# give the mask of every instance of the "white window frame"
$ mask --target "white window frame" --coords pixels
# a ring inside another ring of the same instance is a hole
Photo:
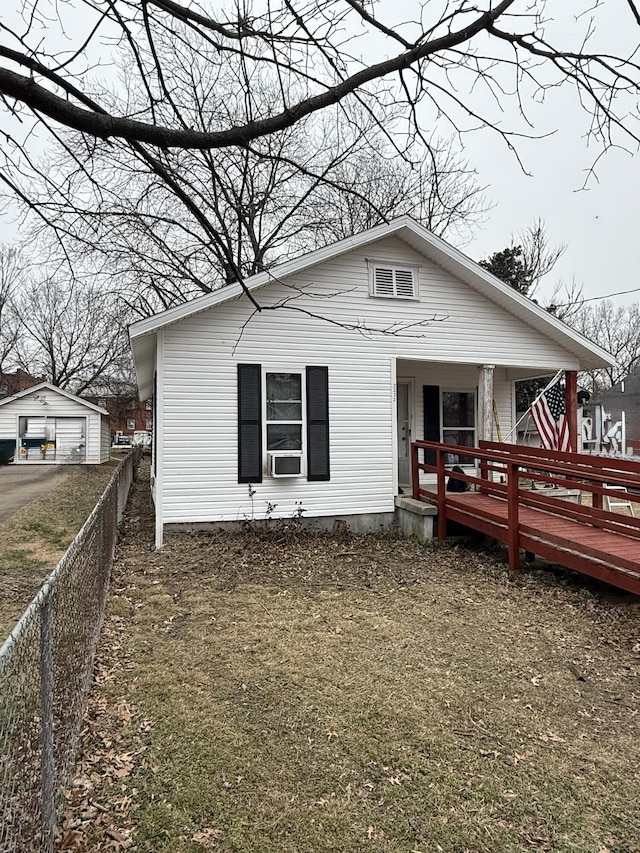
[[[478,394],[476,388],[440,388],[440,425],[441,441],[445,444],[445,432],[449,431],[470,432],[473,436],[473,446],[476,446],[477,440],[478,418]],[[453,426],[447,426],[444,422],[444,398],[446,393],[455,394],[469,394],[473,395],[473,417],[474,423],[473,427]],[[447,465],[458,465],[469,468],[474,467],[473,463],[450,462],[446,462]],[[464,453],[465,447],[461,445],[461,456],[472,455]]]
[[[382,259],[368,259],[369,281],[369,295],[376,298],[389,299],[397,299],[415,301],[419,301],[419,274],[420,268],[418,264],[405,264],[394,262],[386,261]],[[377,292],[376,287],[376,270],[383,269],[391,271],[392,279],[392,292],[388,293]],[[411,273],[412,281],[412,294],[398,293],[398,273],[407,273]]]
[[[262,406],[263,440],[263,454],[266,475],[272,477],[270,461],[270,457],[277,456],[296,456],[301,457],[300,474],[288,476],[297,477],[303,477],[306,473],[306,372],[304,368],[282,367],[270,367],[263,367],[262,374],[263,399]],[[267,419],[267,408],[268,404],[267,391],[267,375],[280,373],[300,375],[301,381],[301,421],[292,420],[286,421],[271,421]],[[301,450],[268,450],[268,425],[273,424],[284,424],[287,423],[300,423],[301,429]]]

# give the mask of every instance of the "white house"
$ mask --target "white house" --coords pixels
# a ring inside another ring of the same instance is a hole
[[[14,460],[17,464],[76,463],[97,464],[110,460],[110,448],[109,415],[107,411],[45,381],[17,394],[0,400],[0,439],[6,447],[9,441],[15,442]]]
[[[330,525],[336,517],[355,527],[375,527],[391,520],[398,491],[410,483],[409,446],[412,438],[425,438],[472,446],[478,439],[497,437],[493,400],[503,436],[515,422],[515,380],[611,365],[612,357],[409,218],[403,217],[276,267],[244,282],[249,294],[237,283],[134,324],[130,330],[141,400],[153,395],[155,431],[152,488],[156,510],[156,544],[160,548],[165,526],[302,515]]]

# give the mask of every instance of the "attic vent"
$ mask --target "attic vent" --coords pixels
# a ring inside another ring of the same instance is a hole
[[[417,299],[417,268],[388,266],[376,263],[370,263],[370,291],[371,295],[379,297],[410,299]]]
[[[414,298],[414,279],[412,270],[398,269],[395,272],[396,295],[401,297],[410,298]]]

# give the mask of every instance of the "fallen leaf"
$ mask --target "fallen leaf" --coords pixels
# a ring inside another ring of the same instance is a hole
[[[204,848],[211,848],[213,843],[218,839],[221,834],[221,830],[214,827],[207,827],[193,834],[191,840],[196,844]]]

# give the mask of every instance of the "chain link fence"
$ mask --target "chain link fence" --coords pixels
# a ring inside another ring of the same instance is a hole
[[[57,811],[73,770],[87,695],[91,686],[94,656],[103,619],[110,572],[116,543],[117,530],[138,465],[142,448],[135,448],[121,463],[99,501],[73,542],[0,649],[0,853],[44,853],[52,850]]]

